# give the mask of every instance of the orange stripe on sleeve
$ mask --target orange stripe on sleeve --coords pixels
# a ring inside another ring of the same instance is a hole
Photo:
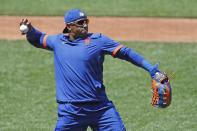
[[[123,45],[118,46],[113,52],[112,55],[114,58],[119,49],[123,47]]]
[[[46,42],[48,35],[45,35],[43,39],[43,45],[45,49],[49,49],[48,48],[46,44]]]

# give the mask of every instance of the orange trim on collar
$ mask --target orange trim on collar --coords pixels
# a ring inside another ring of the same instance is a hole
[[[123,45],[118,46],[113,52],[112,55],[114,58],[116,54],[119,50],[119,49],[123,47]]]

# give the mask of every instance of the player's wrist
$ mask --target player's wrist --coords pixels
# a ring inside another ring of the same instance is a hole
[[[154,76],[156,72],[159,72],[158,68],[159,64],[157,62],[155,66],[154,66],[149,62],[147,62],[149,61],[145,59],[145,61],[144,59],[141,65],[144,69],[148,71],[152,78]]]
[[[154,78],[155,74],[158,72],[160,72],[158,69],[159,64],[157,62],[151,71],[149,71],[149,72],[152,78]]]
[[[149,72],[151,72],[154,68],[154,66],[149,62],[147,61],[149,60],[144,59],[141,64],[142,67]]]

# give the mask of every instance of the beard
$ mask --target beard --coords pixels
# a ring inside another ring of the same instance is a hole
[[[82,28],[76,31],[75,34],[75,38],[85,38],[87,36],[88,32],[88,27],[84,27],[86,28]]]

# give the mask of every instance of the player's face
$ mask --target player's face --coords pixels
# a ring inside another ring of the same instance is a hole
[[[70,24],[70,29],[71,29],[70,33],[75,37],[73,38],[77,38],[86,37],[86,36],[88,33],[88,24],[89,20],[87,19],[82,19],[77,21],[76,21]]]

